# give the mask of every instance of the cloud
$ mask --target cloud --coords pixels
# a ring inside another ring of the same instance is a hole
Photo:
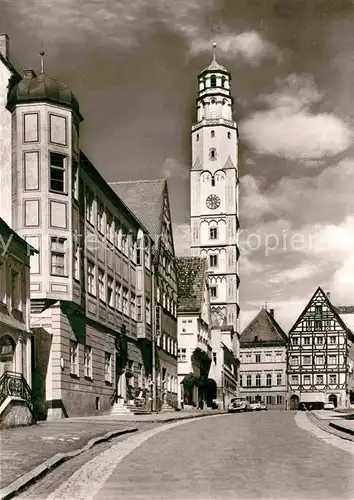
[[[51,2],[45,2],[34,0],[28,0],[24,2],[15,2],[10,6],[17,17],[17,22],[32,30],[40,29],[42,38],[49,43],[63,41],[73,41],[86,40],[89,34],[90,41],[101,44],[103,38],[105,43],[110,43],[129,48],[140,45],[145,36],[149,35],[155,28],[157,21],[189,38],[199,35],[204,21],[204,17],[214,5],[214,0],[205,0],[202,8],[199,2],[191,0],[167,0],[156,2],[148,0],[132,0],[128,2],[105,0],[86,2],[82,0],[58,0],[55,4],[55,14],[54,16]]]
[[[322,273],[324,264],[317,262],[305,262],[293,268],[289,268],[279,272],[273,273],[269,278],[268,282],[271,284],[280,284],[285,285],[296,282],[302,280],[306,280],[311,279],[318,274]]]
[[[331,291],[335,300],[337,305],[354,305],[354,255],[350,255],[347,259],[344,260],[342,264],[339,268],[334,274],[331,281]]]
[[[188,167],[182,164],[174,158],[167,158],[164,163],[162,167],[161,172],[164,178],[168,179],[172,177],[177,178],[181,178],[179,179],[185,180],[189,178],[189,171]]]
[[[238,34],[220,34],[215,37],[215,41],[217,45],[217,53],[221,52],[224,57],[231,59],[242,59],[253,65],[258,66],[263,59],[268,56],[275,57],[280,60],[281,58],[281,54],[278,48],[263,38],[260,34],[255,31],[248,31]],[[191,40],[191,54],[194,55],[204,52],[211,52],[210,36],[206,37],[198,37]]]
[[[191,256],[191,251],[190,244],[191,246],[190,224],[183,223],[177,224],[176,222],[173,226],[173,232],[175,251],[176,256]]]
[[[312,104],[320,102],[321,97],[311,77],[290,75],[283,81],[283,87],[274,93],[267,96],[263,95],[258,99],[269,105],[271,109],[255,112],[241,123],[240,130],[242,137],[248,142],[252,149],[258,153],[283,157],[290,160],[303,160],[307,166],[317,166],[316,160],[336,155],[346,150],[350,145],[353,135],[347,124],[332,113],[313,113],[310,109]]]

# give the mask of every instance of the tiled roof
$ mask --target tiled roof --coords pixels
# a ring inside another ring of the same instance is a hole
[[[161,228],[161,221],[164,198],[164,193],[166,186],[166,180],[160,179],[158,180],[128,181],[124,182],[113,182],[109,183],[110,186],[122,200],[132,211],[147,229],[153,238],[160,234]]]
[[[354,306],[337,306],[336,309],[339,314],[354,314]]]
[[[240,345],[253,343],[258,345],[265,344],[269,342],[274,343],[276,342],[287,343],[287,336],[275,319],[266,309],[261,309],[261,310],[248,326],[243,331],[240,338]]]
[[[202,306],[204,291],[204,286],[206,278],[206,273],[207,267],[205,259],[198,257],[180,257],[176,259],[176,265],[178,289],[178,312],[200,312]]]

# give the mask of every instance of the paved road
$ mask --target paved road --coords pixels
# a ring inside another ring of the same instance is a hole
[[[108,449],[83,466],[66,482],[49,497],[65,499],[127,500],[252,499],[354,499],[354,493],[354,444],[336,437],[322,438],[320,432],[315,431],[302,412],[298,414],[291,412],[270,411],[266,412],[209,417],[186,423],[167,424],[130,437]]]

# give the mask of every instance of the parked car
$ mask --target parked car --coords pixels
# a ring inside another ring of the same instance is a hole
[[[332,402],[327,402],[326,404],[325,402],[323,409],[326,410],[334,410],[335,408],[334,403]]]
[[[230,402],[228,408],[228,412],[231,413],[245,411],[243,412],[250,411],[250,403],[244,398],[232,398]]]
[[[263,402],[261,402],[260,405],[260,409],[263,410],[267,410],[267,405]]]
[[[250,410],[253,411],[259,411],[263,408],[261,408],[261,403],[258,401],[252,401],[250,404]]]

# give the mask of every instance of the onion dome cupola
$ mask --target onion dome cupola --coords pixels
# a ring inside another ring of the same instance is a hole
[[[216,45],[214,42],[213,46],[214,50],[214,54],[212,62],[198,75],[198,85],[199,83],[197,102],[197,122],[208,119],[222,118],[232,120],[232,112],[233,98],[231,94],[231,75],[224,66],[217,61],[215,51]]]
[[[48,76],[46,73],[42,72],[37,76],[32,70],[25,70],[23,78],[15,85],[9,89],[7,101],[7,110],[12,111],[17,104],[25,104],[37,102],[47,102],[70,108],[76,115],[80,122],[83,120],[79,107],[78,101],[65,83],[59,81]]]

